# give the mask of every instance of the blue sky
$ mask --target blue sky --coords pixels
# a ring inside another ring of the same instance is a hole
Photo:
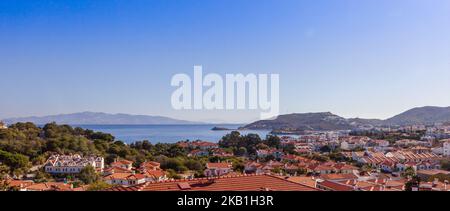
[[[450,107],[450,1],[446,0],[213,0],[95,0],[66,1],[62,0],[1,0],[0,8],[0,118],[92,111],[119,113],[162,115],[184,119],[206,121],[244,122],[257,119],[260,113],[253,111],[174,111],[170,105],[170,96],[174,89],[169,82],[175,73],[193,73],[193,65],[203,65],[205,73],[280,73],[280,113],[329,111],[347,117],[386,118],[416,106],[433,105]]]

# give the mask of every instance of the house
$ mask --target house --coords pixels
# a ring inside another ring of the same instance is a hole
[[[379,164],[379,168],[384,172],[394,172],[396,169],[396,163],[388,160],[385,160]]]
[[[87,166],[91,166],[101,173],[104,169],[104,157],[89,156],[83,157],[77,154],[73,155],[51,155],[44,165],[44,169],[47,173],[54,174],[76,174],[78,173]]]
[[[315,164],[307,167],[307,171],[310,173],[321,174],[329,174],[334,173],[338,170],[332,166],[329,165]]]
[[[260,149],[262,150],[257,150],[257,157],[260,158],[265,158],[270,155],[274,157],[276,159],[281,159],[283,157],[284,153],[282,150],[274,149],[270,149],[266,150]]]
[[[340,181],[355,180],[359,178],[354,174],[350,174],[352,173],[348,174],[326,174],[320,175],[320,178],[324,180],[335,181],[335,182]]]
[[[258,158],[264,158],[270,155],[270,154],[269,150],[265,150],[261,149],[259,151],[258,149],[256,153]]]
[[[6,180],[6,184],[10,187],[15,189],[19,191],[26,191],[26,188],[36,183],[32,182],[34,181],[28,180]],[[0,183],[2,182],[1,180]]]
[[[263,173],[263,168],[262,170],[263,165],[262,163],[256,162],[250,162],[246,163],[244,168],[244,172],[248,174],[259,174]]]
[[[444,182],[440,182],[437,178],[432,182],[421,182],[419,186],[419,191],[450,191],[450,188],[449,181],[445,180]]]
[[[207,177],[213,177],[218,176],[225,175],[231,172],[232,170],[232,164],[230,163],[220,162],[222,163],[208,163],[206,164],[206,168],[204,172],[204,175]]]
[[[116,166],[115,166],[108,168],[104,169],[103,174],[104,175],[110,175],[116,173],[131,173],[134,171],[129,169]]]
[[[209,151],[207,150],[195,149],[191,151],[188,155],[190,157],[198,157],[207,156],[209,155]]]
[[[365,147],[366,143],[371,140],[369,139],[371,138],[365,137],[349,136],[351,137],[347,137],[341,138],[340,148],[344,150],[353,150],[356,148],[361,148]]]
[[[133,165],[132,167],[133,162],[128,160],[123,159],[121,160],[117,160],[109,165],[112,167],[119,167],[125,169],[132,170]]]
[[[412,147],[411,150],[412,152],[417,154],[422,153],[427,153],[431,152],[431,148],[426,147],[422,146],[414,146],[416,147]]]
[[[384,140],[371,140],[368,144],[368,146],[373,147],[374,150],[378,152],[384,152],[389,150],[390,148],[391,150],[390,143],[388,141]]]
[[[163,181],[168,180],[168,178],[166,172],[160,169],[156,170],[146,170],[141,173],[144,174],[147,182],[159,181]]]
[[[443,145],[443,155],[447,157],[449,157],[450,155],[450,140],[448,140],[444,142]]]
[[[442,147],[433,147],[432,149],[431,147],[431,152],[438,155],[443,155],[444,151],[444,148]]]
[[[297,158],[298,156],[292,154],[288,154],[283,156],[282,155],[282,159],[283,161],[292,162],[298,162]]]
[[[161,169],[160,166],[161,164],[158,162],[151,161],[147,161],[142,163],[141,163],[140,167],[140,171],[155,170],[159,170]]]
[[[283,178],[289,181],[301,184],[307,186],[307,187],[316,188],[316,179],[314,177],[300,176],[294,176],[290,177],[281,177],[279,178]]]
[[[198,141],[188,142],[179,142],[178,145],[184,148],[189,148],[196,149],[207,150],[217,148],[219,147],[217,143],[214,143],[205,141],[201,141],[197,140]]]
[[[327,180],[318,179],[316,184],[316,188],[327,191],[354,191],[354,188],[350,185],[342,184],[340,183]]]
[[[144,174],[126,173],[113,173],[113,174],[106,176],[103,178],[105,182],[109,184],[114,185],[130,186],[144,183],[146,182],[146,178]]]
[[[234,156],[233,152],[227,152],[223,149],[219,148],[215,148],[210,150],[212,154],[212,156],[223,157],[230,157]]]
[[[300,169],[297,165],[293,164],[285,164],[283,168],[284,172],[289,175],[294,175],[295,177],[298,173],[298,172]]]
[[[347,163],[338,163],[332,166],[336,169],[336,170],[338,173],[345,174],[351,174],[355,171],[359,169],[358,168],[354,166],[346,164]]]
[[[445,175],[450,176],[450,171],[441,170],[437,169],[432,169],[430,170],[418,170],[417,172],[417,176],[418,176],[423,180],[421,181],[426,181],[431,177],[437,175]]]
[[[73,191],[73,185],[60,182],[46,182],[44,183],[35,183],[31,185],[27,186],[22,189],[22,191]]]

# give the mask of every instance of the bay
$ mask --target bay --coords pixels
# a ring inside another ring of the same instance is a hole
[[[243,125],[227,124],[217,125],[205,124],[200,125],[74,125],[72,126],[112,134],[118,140],[124,141],[126,143],[131,143],[137,141],[147,140],[154,144],[157,143],[175,143],[179,141],[188,140],[194,141],[195,140],[200,140],[213,142],[217,142],[225,135],[232,132],[232,130],[210,130],[214,127],[226,128],[234,130]],[[259,130],[240,130],[240,134],[247,134],[251,133],[258,134],[262,139],[271,131]]]

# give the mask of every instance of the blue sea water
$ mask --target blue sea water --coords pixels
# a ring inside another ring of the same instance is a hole
[[[201,140],[213,142],[217,142],[225,135],[232,131],[216,131],[210,130],[214,127],[222,127],[232,129],[236,129],[243,125],[233,125],[227,124],[229,125],[74,125],[85,129],[89,129],[106,133],[109,133],[115,136],[116,140],[120,140],[129,143],[137,141],[148,140],[152,143],[173,143],[184,140]],[[242,134],[254,133],[259,135],[263,139],[270,131],[257,130],[259,131],[251,130],[240,130],[239,132]]]

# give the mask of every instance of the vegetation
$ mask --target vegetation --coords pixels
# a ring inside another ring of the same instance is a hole
[[[450,160],[446,159],[447,160],[442,160],[441,163],[441,167],[443,170],[450,171]]]
[[[395,132],[391,132],[372,130],[366,130],[364,131],[353,131],[349,134],[355,136],[366,136],[372,139],[386,140],[390,142],[392,144],[399,140],[406,139],[417,140],[421,140],[421,136],[422,138],[424,136],[426,131],[421,131],[413,132],[409,131],[408,133]]]
[[[79,174],[78,173],[78,178],[83,182],[86,184],[91,184],[97,182],[100,178],[93,166],[87,165],[89,166],[87,166],[81,170]]]
[[[87,191],[101,191],[112,187],[112,185],[108,184],[105,182],[101,181],[97,181],[97,182],[91,184],[87,187]]]
[[[232,149],[235,155],[241,156],[246,154],[250,156],[255,156],[257,150],[261,149],[274,148],[280,149],[282,148],[281,144],[281,140],[278,136],[268,135],[264,141],[256,134],[252,134],[242,135],[237,131],[233,131],[229,134],[225,135],[219,143],[219,146],[223,148],[228,148]]]
[[[433,182],[436,179],[438,179],[438,181],[443,182],[447,182],[447,184],[450,180],[450,175],[440,173],[435,175],[434,175],[429,178],[428,179],[429,182]]]
[[[161,156],[183,158],[181,164],[184,165],[184,160],[187,156],[187,152],[182,148],[176,144],[165,144],[159,143],[154,145],[147,141],[141,141],[128,145],[118,140],[113,136],[109,134],[87,130],[80,128],[73,128],[67,125],[58,125],[54,123],[47,124],[41,128],[31,123],[19,123],[10,125],[8,129],[0,130],[0,162],[9,168],[8,173],[13,174],[18,174],[25,173],[31,165],[42,165],[50,154],[54,153],[67,154],[72,154],[76,153],[84,155],[95,155],[104,157],[107,164],[111,163],[118,157],[134,161],[136,166],[147,160],[152,160],[156,157]],[[193,161],[189,161],[186,168],[191,169],[198,170],[199,163],[193,164]],[[186,169],[175,165],[174,169],[178,171]]]

